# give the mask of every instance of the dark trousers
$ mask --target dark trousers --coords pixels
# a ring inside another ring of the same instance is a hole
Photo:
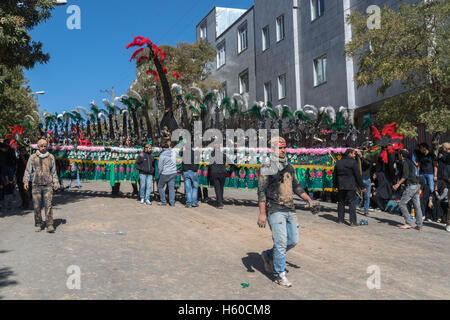
[[[22,182],[23,177],[19,178],[21,179],[18,178],[17,183],[22,203],[22,207],[25,209],[29,207],[30,200],[32,199],[31,193],[32,191],[32,184],[30,181],[28,191],[25,190],[23,180]]]
[[[119,194],[120,188],[120,183],[115,183],[113,187],[112,185],[112,194],[115,195]]]
[[[208,188],[204,187],[199,187],[198,190],[198,200],[202,201],[203,202],[207,201],[208,197]]]
[[[338,193],[338,221],[340,222],[344,222],[345,216],[345,205],[349,206],[350,219],[350,223],[355,224],[357,223],[356,212],[356,191],[354,190],[339,190]]]
[[[219,176],[215,177],[212,177],[214,187],[217,201],[217,206],[223,206],[223,197],[225,181],[226,177],[224,176]]]
[[[388,200],[382,198],[377,194],[373,196],[372,197],[371,201],[372,200],[380,210],[385,211]]]

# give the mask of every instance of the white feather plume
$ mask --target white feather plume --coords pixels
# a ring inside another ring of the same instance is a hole
[[[134,89],[130,89],[130,93],[131,93],[137,98],[140,100],[142,100],[142,98],[140,94],[136,91]]]
[[[334,108],[335,107],[330,106],[326,106],[328,107],[325,107],[325,112],[326,114],[330,119],[333,124],[336,120],[336,112]]]
[[[339,112],[341,112],[343,117],[343,119],[347,121],[348,119],[348,109],[346,107],[342,106],[339,108]]]
[[[28,118],[30,121],[35,122],[37,121],[30,115],[27,115],[23,118]]]
[[[305,105],[303,109],[303,113],[307,116],[312,120],[317,120],[318,115],[318,111],[316,107],[312,105]]]
[[[91,113],[84,107],[80,106],[78,106],[74,108],[80,113],[83,112],[87,118],[88,117],[89,117]]]
[[[103,118],[104,121],[107,121],[108,120],[105,114],[101,112],[99,113],[98,114],[98,118],[101,118],[99,119]]]
[[[198,94],[198,97],[202,100],[204,96],[203,93],[203,91],[198,87],[190,87],[189,90],[194,91]]]
[[[183,93],[183,91],[182,86],[176,83],[173,83],[171,87],[172,89],[173,90],[174,90],[177,95],[182,95]]]

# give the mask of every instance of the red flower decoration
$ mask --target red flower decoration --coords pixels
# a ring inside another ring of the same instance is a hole
[[[134,41],[127,45],[126,49],[129,49],[130,47],[137,46],[142,46],[146,44],[148,45],[152,45],[152,42],[147,38],[142,37],[140,36],[136,36],[134,39]]]
[[[311,177],[314,178],[315,178],[315,176],[314,172],[311,172]]]
[[[145,49],[143,48],[139,48],[141,49],[137,49],[133,54],[131,57],[130,62],[141,52]]]
[[[317,172],[317,177],[320,178],[323,176],[322,172],[320,171]]]
[[[197,173],[197,175],[201,175],[201,170],[198,170]]]
[[[163,72],[167,74],[168,71],[166,67],[164,65],[163,70]]]
[[[172,73],[173,77],[176,77],[178,79],[176,80],[180,80],[181,77],[179,73],[175,71]]]
[[[332,171],[330,170],[328,170],[327,173],[328,176],[332,175]]]

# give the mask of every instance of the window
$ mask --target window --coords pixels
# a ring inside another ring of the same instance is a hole
[[[225,47],[225,42],[221,42],[217,47],[217,68],[219,68],[224,65],[225,65],[226,61],[226,57],[225,52],[226,54]]]
[[[207,27],[206,23],[203,23],[200,27],[200,37],[202,40],[206,40],[207,38]]]
[[[248,48],[248,40],[247,25],[246,23],[238,29],[238,53],[240,53]]]
[[[268,49],[269,49],[270,45],[270,41],[269,26],[267,26],[263,28],[262,33],[262,50],[264,51]]]
[[[318,58],[314,60],[314,85],[317,86],[327,81],[326,73],[327,65],[327,59],[326,55],[323,56]]]
[[[318,18],[323,15],[324,11],[324,0],[310,0],[311,2],[311,19],[312,21]]]
[[[249,92],[249,77],[248,70],[246,70],[239,75],[239,93],[242,94]]]
[[[268,102],[272,102],[272,93],[271,82],[269,81],[264,84],[264,101],[267,105]]]
[[[277,34],[277,43],[285,38],[285,30],[284,19],[284,15],[281,15],[281,16],[277,18],[276,24]]]
[[[280,100],[285,98],[286,96],[286,74],[285,74],[278,76],[278,99]]]

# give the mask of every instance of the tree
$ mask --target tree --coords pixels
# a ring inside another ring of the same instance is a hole
[[[4,83],[2,87],[2,93],[0,93],[0,136],[4,137],[8,131],[8,127],[16,125],[22,120],[26,120],[32,124],[37,124],[39,119],[35,112],[37,112],[37,104],[32,95],[31,89],[27,85],[28,81],[24,78],[23,71],[19,67],[9,70],[0,65],[0,69],[7,70],[7,71],[4,75]]]
[[[413,4],[402,4],[397,11],[385,7],[381,12],[381,29],[369,29],[367,25],[367,17],[357,11],[353,12],[346,20],[353,26],[353,39],[345,46],[345,51],[348,56],[358,60],[358,71],[355,78],[359,87],[378,84],[377,93],[384,95],[387,89],[397,82],[403,87],[404,92],[387,100],[380,109],[377,116],[377,122],[382,125],[395,121],[398,125],[398,131],[406,136],[413,137],[417,135],[416,126],[421,123],[425,124],[428,130],[435,134],[435,140],[440,134],[448,131],[450,122],[449,99],[450,80],[449,55],[450,46],[449,27],[450,1],[431,0]]]
[[[183,43],[178,43],[176,47],[163,45],[155,51],[164,53],[156,56],[153,63],[158,72],[153,71],[148,75],[148,57],[154,56],[151,51],[156,49],[147,47],[136,56],[137,66],[137,78],[131,87],[135,90],[144,98],[156,97],[158,102],[159,106],[164,108],[164,116],[161,123],[165,123],[170,112],[172,118],[173,116],[172,105],[178,105],[175,95],[167,94],[167,88],[171,88],[174,83],[180,84],[183,88],[187,89],[193,86],[197,86],[205,90],[219,87],[218,82],[214,80],[205,80],[210,73],[208,65],[215,59],[215,49],[207,42],[203,41],[199,41],[193,44]],[[161,90],[163,92],[164,102],[160,94]],[[164,64],[160,64],[162,59]],[[168,101],[169,96],[172,100]],[[168,76],[160,76],[163,74]],[[165,58],[161,59],[162,55]]]
[[[49,59],[49,55],[42,52],[42,43],[38,42],[32,41],[28,31],[32,29],[41,22],[47,20],[51,15],[51,11],[54,7],[55,0],[28,0],[19,2],[14,0],[2,0],[0,4],[0,65],[4,65],[9,69],[20,66],[30,69],[37,63],[46,63]]]

